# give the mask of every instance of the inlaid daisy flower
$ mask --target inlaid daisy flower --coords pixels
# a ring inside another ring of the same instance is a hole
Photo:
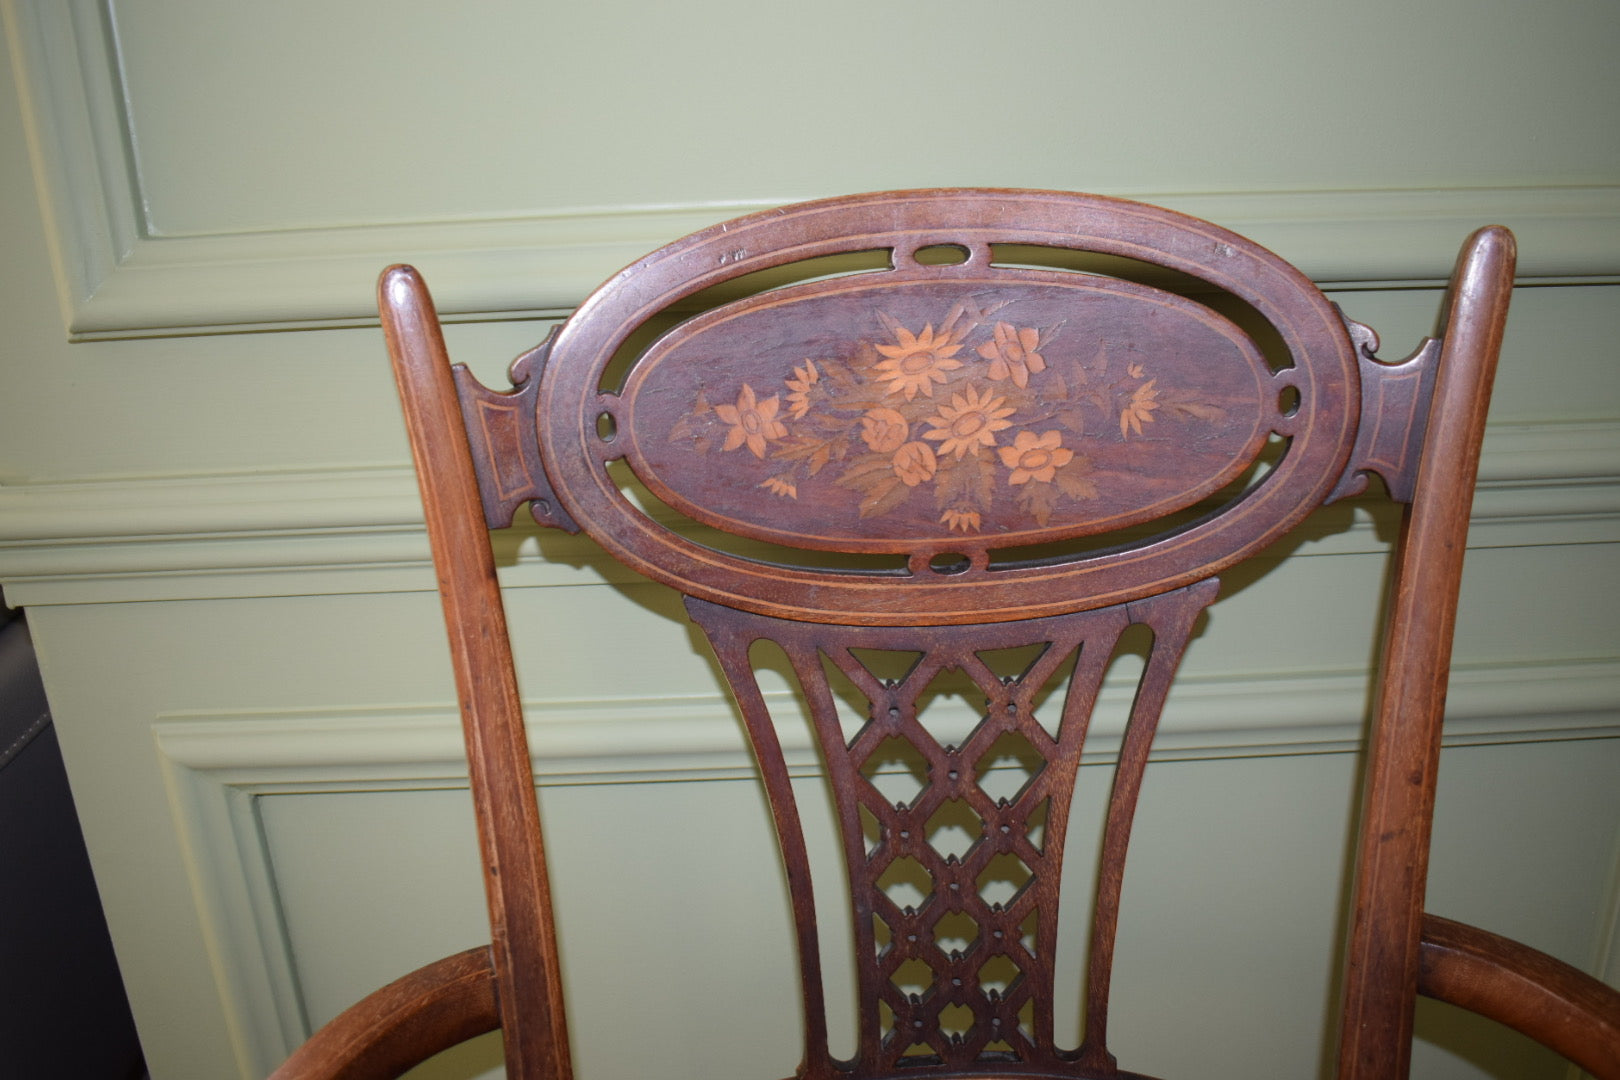
[[[951,404],[941,406],[939,413],[927,420],[935,428],[923,434],[924,439],[940,442],[939,454],[954,454],[957,460],[981,447],[992,447],[996,444],[995,433],[1013,425],[1006,418],[1014,413],[1016,409],[1004,407],[1005,397],[992,397],[988,390],[981,394],[971,385],[963,394],[953,394]]]
[[[947,334],[936,334],[929,323],[920,334],[914,335],[903,327],[895,328],[896,345],[875,345],[876,351],[886,358],[875,367],[876,375],[887,384],[886,393],[902,393],[908,402],[920,391],[931,398],[934,384],[945,382],[948,372],[961,367],[963,363],[953,357],[962,347]]]

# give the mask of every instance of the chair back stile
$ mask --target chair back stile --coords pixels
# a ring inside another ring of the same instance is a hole
[[[1340,1037],[1339,1075],[1344,1080],[1369,1080],[1408,1072],[1442,724],[1467,534],[1487,411],[1510,300],[1516,251],[1512,233],[1495,226],[1475,232],[1459,254],[1440,351],[1440,364],[1416,474],[1415,496],[1404,512],[1395,565],[1364,784],[1351,935],[1347,949]]]
[[[416,466],[447,628],[467,750],[492,938],[490,951],[509,1076],[570,1080],[571,1067],[550,892],[531,763],[502,600],[475,469],[435,308],[421,277],[410,267],[394,267],[384,273],[379,286],[380,308]]]

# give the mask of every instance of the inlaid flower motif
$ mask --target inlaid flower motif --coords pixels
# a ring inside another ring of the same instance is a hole
[[[915,487],[933,478],[938,469],[938,461],[933,449],[927,443],[919,441],[910,441],[898,448],[892,460],[892,467],[895,474],[907,487]]]
[[[905,328],[927,317],[912,304],[906,311],[875,311],[860,336],[841,343],[818,338],[814,346],[764,342],[754,369],[772,369],[781,386],[768,398],[733,376],[700,373],[692,407],[670,425],[669,440],[700,456],[746,448],[757,464],[732,456],[726,499],[753,489],[755,500],[786,499],[773,513],[811,518],[847,511],[865,519],[900,513],[919,536],[983,532],[987,520],[995,531],[1046,528],[1130,480],[1157,440],[1136,441],[1151,423],[1169,445],[1186,425],[1219,422],[1226,402],[1168,376],[1164,388],[1151,376],[1156,363],[1133,350],[1110,365],[1104,327],[1077,335],[1034,315],[1038,308],[985,291],[963,295],[916,332]],[[736,399],[712,405],[710,379],[726,380],[720,393]],[[807,505],[796,506],[802,486]]]
[[[722,450],[729,451],[745,445],[757,458],[764,458],[767,441],[785,438],[788,433],[784,424],[775,419],[780,404],[778,394],[759,402],[750,385],[745,382],[735,405],[721,404],[714,407],[716,415],[724,423],[730,426]]]
[[[999,448],[998,452],[1004,466],[1011,470],[1007,483],[1017,485],[1034,481],[1045,484],[1053,479],[1057,469],[1069,463],[1074,457],[1073,451],[1061,446],[1062,437],[1060,431],[1052,430],[1038,436],[1028,431],[1018,431],[1012,446]]]
[[[788,395],[788,414],[795,419],[804,418],[810,407],[809,396],[811,389],[819,380],[819,373],[812,360],[806,358],[803,367],[794,367],[794,377],[785,380],[790,393]]]
[[[869,410],[861,417],[862,439],[871,450],[878,453],[886,453],[896,450],[905,442],[909,429],[909,423],[903,414],[893,408],[882,407]]]
[[[981,447],[994,447],[996,433],[1013,425],[1006,418],[1014,413],[1016,409],[1004,407],[1005,397],[992,397],[988,390],[981,394],[970,385],[963,394],[953,394],[950,404],[941,406],[939,413],[927,420],[935,428],[923,434],[924,439],[940,442],[939,454],[953,454],[958,460]]]
[[[991,362],[988,373],[992,380],[1011,379],[1018,388],[1026,388],[1030,374],[1046,370],[1045,360],[1036,350],[1039,343],[1039,331],[1033,327],[1015,328],[1010,323],[998,321],[993,328],[993,340],[977,347],[978,355]]]
[[[772,476],[759,485],[778,496],[797,499],[797,486],[790,479],[780,476]]]
[[[1156,379],[1152,379],[1136,388],[1130,400],[1121,411],[1120,420],[1121,435],[1124,436],[1131,432],[1142,434],[1142,423],[1153,421],[1152,411],[1159,409],[1158,392],[1155,387]]]
[[[886,358],[875,366],[877,377],[886,383],[886,393],[902,393],[908,402],[920,391],[931,398],[934,384],[946,382],[947,372],[962,367],[962,362],[953,358],[961,347],[947,334],[936,334],[931,323],[917,336],[901,326],[895,329],[897,343],[892,345],[877,344],[874,349]]]

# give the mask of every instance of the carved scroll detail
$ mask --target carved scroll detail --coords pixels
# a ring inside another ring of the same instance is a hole
[[[487,527],[494,529],[510,527],[517,506],[529,501],[531,513],[538,524],[576,534],[580,529],[557,500],[541,461],[536,426],[536,402],[541,377],[556,333],[555,327],[544,342],[516,358],[508,371],[515,390],[508,392],[492,391],[481,384],[464,365],[454,365],[453,374],[477,478]]]
[[[1381,476],[1391,498],[1400,503],[1411,500],[1442,341],[1427,337],[1409,357],[1397,363],[1382,362],[1374,355],[1380,344],[1373,329],[1344,316],[1357,355],[1361,388],[1361,417],[1356,443],[1344,472],[1325,502],[1360,494],[1367,487],[1369,471]]]

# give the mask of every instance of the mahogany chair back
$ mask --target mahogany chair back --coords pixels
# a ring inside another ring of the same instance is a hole
[[[488,533],[526,504],[540,524],[588,534],[623,564],[683,592],[737,700],[760,769],[786,870],[803,989],[804,1080],[1009,1076],[1125,1077],[1107,1043],[1112,959],[1127,848],[1145,765],[1174,672],[1226,568],[1264,549],[1325,503],[1364,490],[1371,472],[1409,509],[1399,550],[1367,791],[1344,1000],[1341,1076],[1404,1076],[1419,969],[1446,950],[1424,946],[1423,886],[1450,642],[1481,433],[1512,280],[1513,237],[1497,226],[1476,232],[1461,254],[1443,334],[1395,365],[1376,359],[1377,336],[1343,316],[1304,275],[1258,245],[1204,221],[1139,203],[1047,191],[942,190],[854,196],[764,212],[703,231],[652,253],[605,283],[550,339],[512,364],[512,390],[493,392],[448,362],[426,286],[408,266],[383,274],[380,303],[417,462],[458,674],[494,943],[405,980],[348,1028],[378,1061],[500,1023],[511,1076],[566,1080],[570,1066],[538,813]],[[831,787],[850,894],[858,1019],[854,1059],[832,1056],[806,840],[777,733],[750,656],[758,642],[772,642],[798,682]],[[1108,801],[1087,954],[1083,1040],[1068,1048],[1053,1036],[1059,889],[1075,776],[1104,674],[1128,631],[1149,638]],[[973,701],[971,721],[944,732],[923,713],[953,692]],[[996,794],[994,765],[1020,762],[1021,788]],[[410,1038],[395,1032],[402,1009],[415,1017]]]

